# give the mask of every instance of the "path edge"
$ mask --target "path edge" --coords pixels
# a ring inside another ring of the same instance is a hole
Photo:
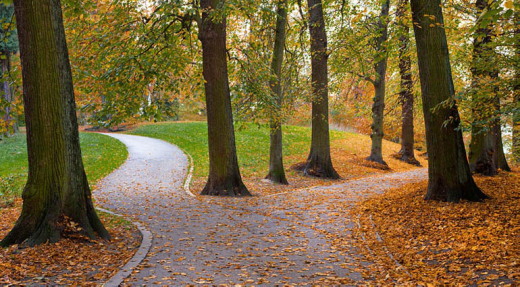
[[[130,221],[133,225],[137,227],[142,236],[141,243],[137,251],[133,256],[116,274],[112,276],[109,280],[102,284],[102,286],[109,287],[118,287],[126,278],[130,276],[133,270],[144,260],[148,253],[150,249],[152,244],[153,236],[151,232],[141,223],[136,221]],[[96,207],[97,210],[116,216],[128,219],[124,217],[124,216],[103,208]]]
[[[194,161],[191,155],[184,150],[177,146],[175,147],[179,148],[187,157],[189,166],[187,174],[184,180],[183,188],[185,192],[186,193],[190,196],[192,197],[196,197],[197,196],[190,191],[190,184],[193,176],[194,166]]]
[[[183,188],[184,192],[188,195],[192,197],[196,198],[196,195],[191,192],[190,189],[190,184],[193,177],[194,165],[194,161],[191,155],[183,149],[177,145],[173,143],[171,143],[165,140],[153,137],[138,135],[128,133],[122,133],[122,134],[141,137],[146,137],[151,139],[158,140],[173,146],[179,149],[186,157],[188,161],[188,170],[186,175],[184,179]],[[101,133],[108,136],[109,136],[114,133]]]

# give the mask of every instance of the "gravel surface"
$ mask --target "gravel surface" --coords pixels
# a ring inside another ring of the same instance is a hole
[[[187,158],[180,149],[163,141],[144,137],[119,134],[108,134],[128,146],[129,158],[121,167],[102,181],[94,193],[97,204],[141,222],[153,233],[153,239],[150,251],[144,260],[124,282],[129,285],[217,285],[221,284],[272,285],[293,284],[310,285],[314,283],[339,282],[346,284],[358,284],[363,282],[361,271],[368,264],[353,246],[349,251],[338,252],[330,243],[331,235],[345,237],[347,242],[353,226],[352,221],[344,217],[348,208],[363,197],[408,183],[426,179],[426,169],[376,176],[325,187],[317,187],[271,196],[244,198],[191,197],[184,190],[182,185],[188,166]]]

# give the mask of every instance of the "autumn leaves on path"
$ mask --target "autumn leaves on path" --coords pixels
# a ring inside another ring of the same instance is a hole
[[[132,285],[153,284],[177,285],[196,284],[228,284],[269,285],[289,283],[294,284],[345,284],[363,282],[370,277],[365,268],[368,264],[349,241],[354,224],[347,212],[354,202],[370,194],[401,185],[401,178],[407,183],[424,179],[426,175],[423,169],[356,180],[332,186],[311,188],[273,196],[238,198],[192,197],[185,192],[182,186],[188,166],[186,156],[176,147],[160,140],[128,135],[110,134],[128,146],[129,157],[126,163],[100,183],[94,194],[98,204],[143,223],[153,234],[152,246],[147,256],[124,282]]]

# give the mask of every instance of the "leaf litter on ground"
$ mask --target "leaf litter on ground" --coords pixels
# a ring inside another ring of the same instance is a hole
[[[423,200],[428,183],[409,184],[363,201],[350,211],[350,215],[357,223],[355,234],[356,244],[369,259],[378,263],[371,266],[375,281],[383,286],[388,284],[434,286],[465,286],[469,285],[482,286],[517,286],[520,280],[520,174],[517,170],[511,173],[502,172],[496,177],[475,176],[476,183],[492,198],[479,203],[472,202],[450,203]],[[346,248],[340,237],[335,239],[337,248]]]
[[[69,285],[98,286],[105,282],[121,268],[136,252],[141,242],[141,235],[134,225],[116,216],[100,212],[100,216],[112,237],[111,241],[101,240],[93,240],[80,236],[71,236],[63,239],[56,243],[49,243],[29,248],[24,248],[18,245],[14,245],[8,248],[0,249],[0,285]],[[21,210],[21,200],[17,199],[12,207],[0,209],[0,238],[5,237],[14,224]]]

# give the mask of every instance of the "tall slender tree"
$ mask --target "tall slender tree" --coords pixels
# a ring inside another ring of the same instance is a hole
[[[108,239],[109,235],[97,215],[92,203],[91,194],[82,162],[74,99],[72,77],[62,19],[61,4],[59,0],[14,0],[21,53],[25,112],[27,128],[27,141],[29,161],[29,178],[22,194],[23,202],[22,213],[10,233],[0,242],[2,246],[21,243],[32,245],[59,240],[63,233],[72,231],[67,228],[73,222],[78,226],[77,230],[92,238],[97,236]]]
[[[492,3],[486,0],[477,0],[475,4],[476,8],[477,29],[475,29],[473,44],[472,83],[473,109],[473,115],[474,121],[472,125],[472,129],[469,156],[470,171],[487,175],[493,175],[497,174],[499,168],[510,172],[504,153],[502,141],[500,111],[500,100],[497,85],[499,74],[495,64],[495,52],[492,46],[493,32],[493,21],[489,21],[488,17],[482,17],[492,8]]]
[[[412,61],[410,55],[410,37],[409,39],[410,28],[406,20],[406,16],[408,11],[407,7],[409,2],[408,0],[399,0],[396,13],[399,36],[399,62],[400,84],[399,98],[402,108],[401,149],[397,154],[397,158],[402,161],[415,165],[420,165],[414,154],[414,105],[413,82],[411,68]]]
[[[5,134],[8,135],[18,131],[18,127],[15,120],[12,115],[12,106],[14,99],[13,89],[9,78],[11,70],[11,56],[18,51],[18,41],[14,18],[14,8],[12,5],[0,4],[0,51],[1,73],[2,79],[3,81],[2,86],[5,108],[3,112],[3,122],[4,126],[3,129]]]
[[[517,106],[513,113],[513,129],[512,152],[514,161],[518,164],[520,163],[520,23],[520,0],[514,0],[514,15],[513,19],[516,24],[514,27],[515,50],[516,58],[514,62],[514,66],[516,75],[516,79],[513,87],[514,95],[514,100]]]
[[[227,67],[226,38],[226,17],[223,10],[224,0],[200,0],[202,15],[199,30],[199,38],[202,44],[203,56],[203,73],[205,84],[208,130],[209,156],[210,165],[208,181],[201,194],[205,195],[226,196],[246,196],[250,194],[243,182],[240,173],[237,159],[234,130]]]
[[[429,184],[426,199],[456,202],[462,199],[473,201],[479,201],[488,197],[477,186],[472,178],[467,159],[461,130],[459,128],[460,120],[457,106],[453,99],[455,94],[442,11],[440,0],[411,0],[411,4],[418,57],[426,132],[427,146],[429,158],[428,164]]]
[[[282,112],[283,96],[281,82],[281,76],[286,37],[287,13],[287,0],[279,0],[277,6],[277,11],[275,36],[275,40],[272,57],[271,70],[272,76],[269,84],[276,104],[273,116],[270,121],[270,149],[269,172],[266,178],[274,182],[282,184],[288,184],[286,177],[283,163],[282,134]]]
[[[382,142],[384,135],[384,112],[385,104],[386,82],[387,60],[387,53],[385,43],[388,39],[388,20],[390,4],[390,0],[382,0],[381,7],[381,11],[378,19],[377,28],[378,37],[375,40],[375,45],[378,59],[375,64],[374,69],[376,73],[376,77],[373,82],[375,91],[374,101],[372,107],[372,123],[371,128],[372,130],[371,137],[372,143],[370,156],[366,159],[386,165],[382,155]]]
[[[323,9],[321,0],[308,0],[310,40],[311,44],[310,50],[311,56],[311,63],[312,93],[313,97],[312,104],[312,132],[311,147],[304,173],[307,175],[326,178],[337,179],[340,177],[332,165],[330,153],[330,139],[329,124],[328,120],[329,116],[328,99],[328,63],[327,38],[323,13]]]

